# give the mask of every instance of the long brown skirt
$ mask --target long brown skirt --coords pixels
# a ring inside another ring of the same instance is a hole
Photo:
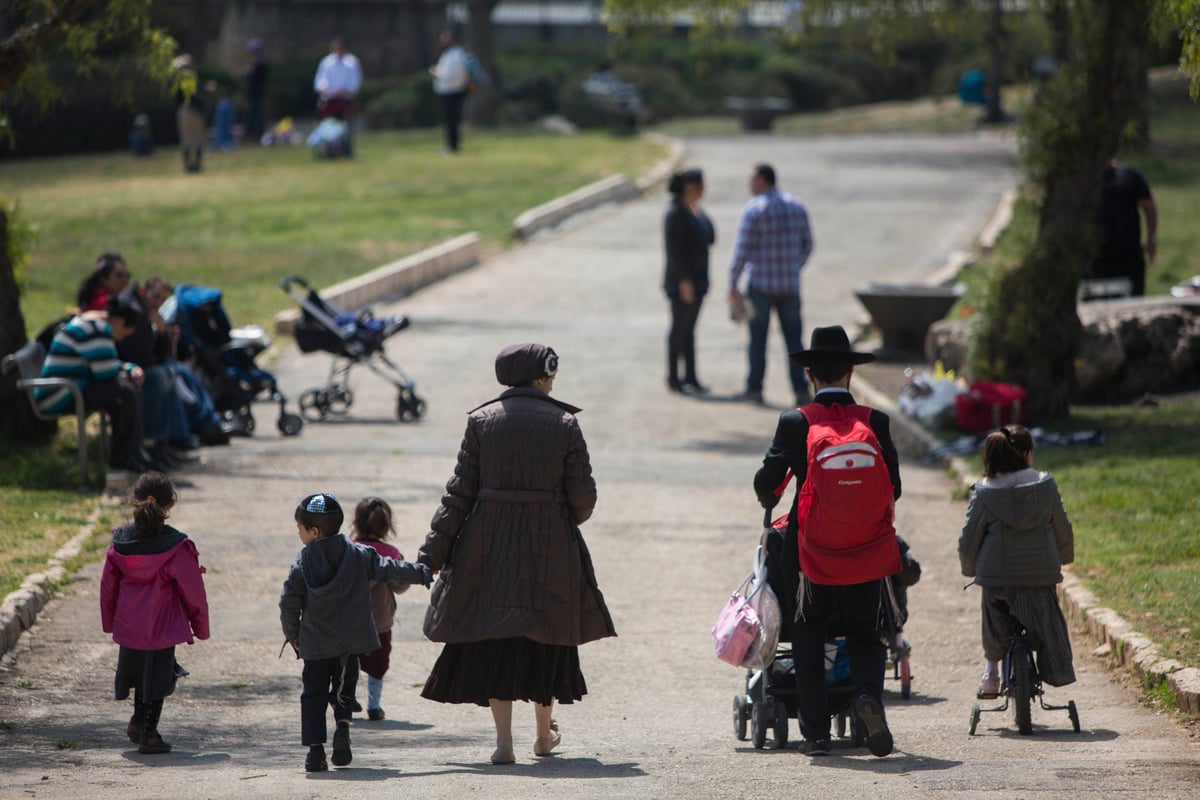
[[[489,699],[533,701],[548,706],[554,701],[565,704],[581,699],[587,692],[585,680],[580,668],[577,646],[544,645],[522,637],[445,645],[424,686],[421,696],[439,702],[487,706]]]

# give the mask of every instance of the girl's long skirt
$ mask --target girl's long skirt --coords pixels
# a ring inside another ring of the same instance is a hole
[[[1038,671],[1043,681],[1052,686],[1063,686],[1074,682],[1073,655],[1067,624],[1058,602],[1056,590],[1053,586],[1030,587],[982,587],[982,635],[985,655],[989,660],[998,661],[1003,659],[1011,633],[1016,624],[1023,624],[1037,652]]]
[[[523,637],[446,644],[422,690],[422,697],[444,703],[472,703],[487,707],[489,699],[533,701],[547,706],[555,701],[566,704],[579,700],[587,693],[586,682],[580,668],[577,646],[542,644]]]
[[[177,678],[174,646],[154,651],[139,650],[122,646],[119,651],[115,682],[115,700],[124,700],[128,698],[130,690],[134,691],[137,702],[147,703],[163,699],[174,692]]]

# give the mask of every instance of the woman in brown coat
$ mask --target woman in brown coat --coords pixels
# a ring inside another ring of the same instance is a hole
[[[581,409],[549,397],[559,361],[551,348],[536,343],[505,347],[495,361],[499,383],[512,388],[470,412],[456,467],[417,560],[440,572],[423,627],[427,638],[446,643],[421,694],[438,702],[490,705],[496,727],[497,747],[490,760],[498,765],[515,762],[511,729],[512,702],[519,699],[535,703],[536,737],[532,748],[536,756],[550,755],[562,739],[552,715],[553,702],[571,703],[587,693],[579,662],[577,645],[616,634],[578,526],[590,517],[597,497],[587,449],[575,415]]]

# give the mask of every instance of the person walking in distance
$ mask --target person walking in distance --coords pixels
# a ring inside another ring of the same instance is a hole
[[[766,345],[771,309],[775,311],[789,354],[803,350],[803,331],[801,311],[801,272],[813,249],[813,238],[807,209],[801,201],[777,188],[775,169],[767,164],[757,164],[751,174],[748,185],[753,196],[742,213],[730,269],[729,300],[735,319],[749,313],[749,370],[742,400],[762,404],[766,364]],[[802,366],[792,361],[789,375],[797,406],[806,404],[811,396]],[[744,275],[750,308],[746,309],[740,285]]]
[[[338,37],[331,40],[330,51],[319,64],[314,80],[314,89],[318,95],[318,115],[322,118],[334,118],[342,120],[346,127],[345,152],[347,156],[353,156],[352,137],[354,110],[354,99],[362,85],[363,76],[360,62],[353,54],[348,52],[342,39]]]
[[[854,687],[853,710],[871,753],[883,757],[892,751],[893,741],[882,703],[886,650],[879,631],[884,602],[890,602],[880,580],[901,570],[900,552],[894,526],[894,503],[901,491],[897,451],[890,435],[890,420],[884,412],[856,404],[848,389],[855,365],[875,360],[872,354],[853,351],[842,326],[814,328],[810,348],[790,355],[804,369],[816,390],[813,402],[781,414],[772,443],[753,482],[760,505],[769,510],[778,503],[792,474],[798,483],[781,546],[780,561],[784,566],[779,596],[785,620],[790,620],[797,684],[797,700],[804,751],[813,756],[830,754],[830,716],[825,683],[825,645],[834,628],[845,635]]]
[[[463,109],[471,79],[467,53],[458,42],[454,33],[450,31],[444,31],[439,38],[440,57],[437,62],[430,70],[434,80],[434,91],[441,99],[443,104],[446,139],[445,152],[449,154],[458,153],[460,146],[460,130],[463,114]]]

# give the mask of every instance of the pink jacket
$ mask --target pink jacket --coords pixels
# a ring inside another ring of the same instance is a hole
[[[116,644],[139,650],[158,650],[185,642],[209,639],[209,617],[205,590],[195,544],[183,534],[168,527],[162,536],[178,537],[178,542],[163,552],[144,554],[126,554],[119,551],[117,546],[129,544],[129,539],[121,540],[119,530],[107,554],[100,587],[100,603],[103,631],[112,634]],[[136,549],[125,545],[122,550]]]

